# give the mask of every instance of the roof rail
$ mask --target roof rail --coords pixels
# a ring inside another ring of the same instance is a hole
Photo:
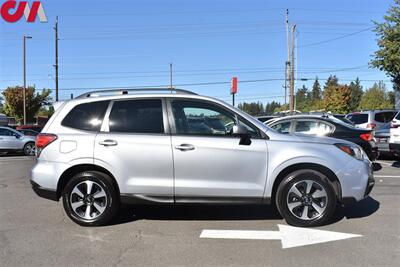
[[[103,90],[91,91],[78,96],[75,99],[85,98],[104,95],[126,95],[130,93],[128,92],[169,92],[171,93],[175,92],[175,94],[184,94],[197,95],[196,93],[186,90],[174,88],[130,88],[126,89],[120,88],[122,89],[111,89]]]

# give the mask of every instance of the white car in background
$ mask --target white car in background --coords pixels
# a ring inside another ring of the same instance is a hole
[[[398,112],[396,116],[393,119],[391,123],[390,135],[389,146],[390,151],[391,151],[395,154],[396,154],[400,155],[400,112]]]
[[[354,123],[356,127],[361,128],[365,128],[369,129],[378,130],[385,126],[386,125],[390,124],[397,112],[396,110],[372,110],[368,111],[354,112],[347,115],[345,117]]]

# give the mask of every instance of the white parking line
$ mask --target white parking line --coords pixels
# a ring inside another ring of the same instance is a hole
[[[398,175],[374,175],[375,178],[400,178],[400,176]]]
[[[392,163],[380,161],[374,161],[377,163],[389,166],[392,166],[394,164]]]

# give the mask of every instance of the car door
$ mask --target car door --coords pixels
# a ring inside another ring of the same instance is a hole
[[[169,116],[173,119],[169,122],[172,126],[172,142],[174,161],[175,202],[220,201],[261,201],[263,194],[266,180],[267,168],[267,147],[266,140],[262,138],[258,129],[226,108],[210,101],[187,99],[172,99],[169,108]],[[251,135],[251,145],[240,145],[240,138],[232,135],[232,125],[239,123],[244,125]]]
[[[117,100],[112,102],[107,113],[102,126],[102,131],[96,136],[95,140],[94,161],[102,166],[106,166],[114,175],[119,185],[120,193],[127,196],[143,198],[156,198],[165,202],[173,202],[173,163],[170,134],[169,133],[168,124],[164,110],[164,100],[157,98],[151,98],[147,99]]]
[[[21,135],[8,129],[2,128],[0,130],[0,149],[9,150],[17,150],[22,149],[23,145],[19,138]]]

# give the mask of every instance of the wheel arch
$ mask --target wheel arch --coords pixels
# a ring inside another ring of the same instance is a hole
[[[106,169],[97,165],[91,164],[79,164],[69,168],[63,172],[57,184],[57,191],[56,191],[58,200],[60,198],[63,190],[70,179],[75,175],[82,172],[89,171],[95,171],[103,173],[108,175],[112,180],[112,182],[114,186],[117,191],[117,195],[120,196],[120,192],[118,184],[114,176]]]
[[[309,169],[313,170],[318,171],[325,175],[331,183],[334,189],[336,195],[339,201],[341,201],[342,197],[341,186],[340,182],[338,178],[332,170],[322,165],[314,163],[297,163],[299,164],[294,164],[287,167],[280,172],[277,176],[273,184],[271,198],[271,200],[275,201],[277,189],[284,178],[289,174],[297,170],[305,169]]]

